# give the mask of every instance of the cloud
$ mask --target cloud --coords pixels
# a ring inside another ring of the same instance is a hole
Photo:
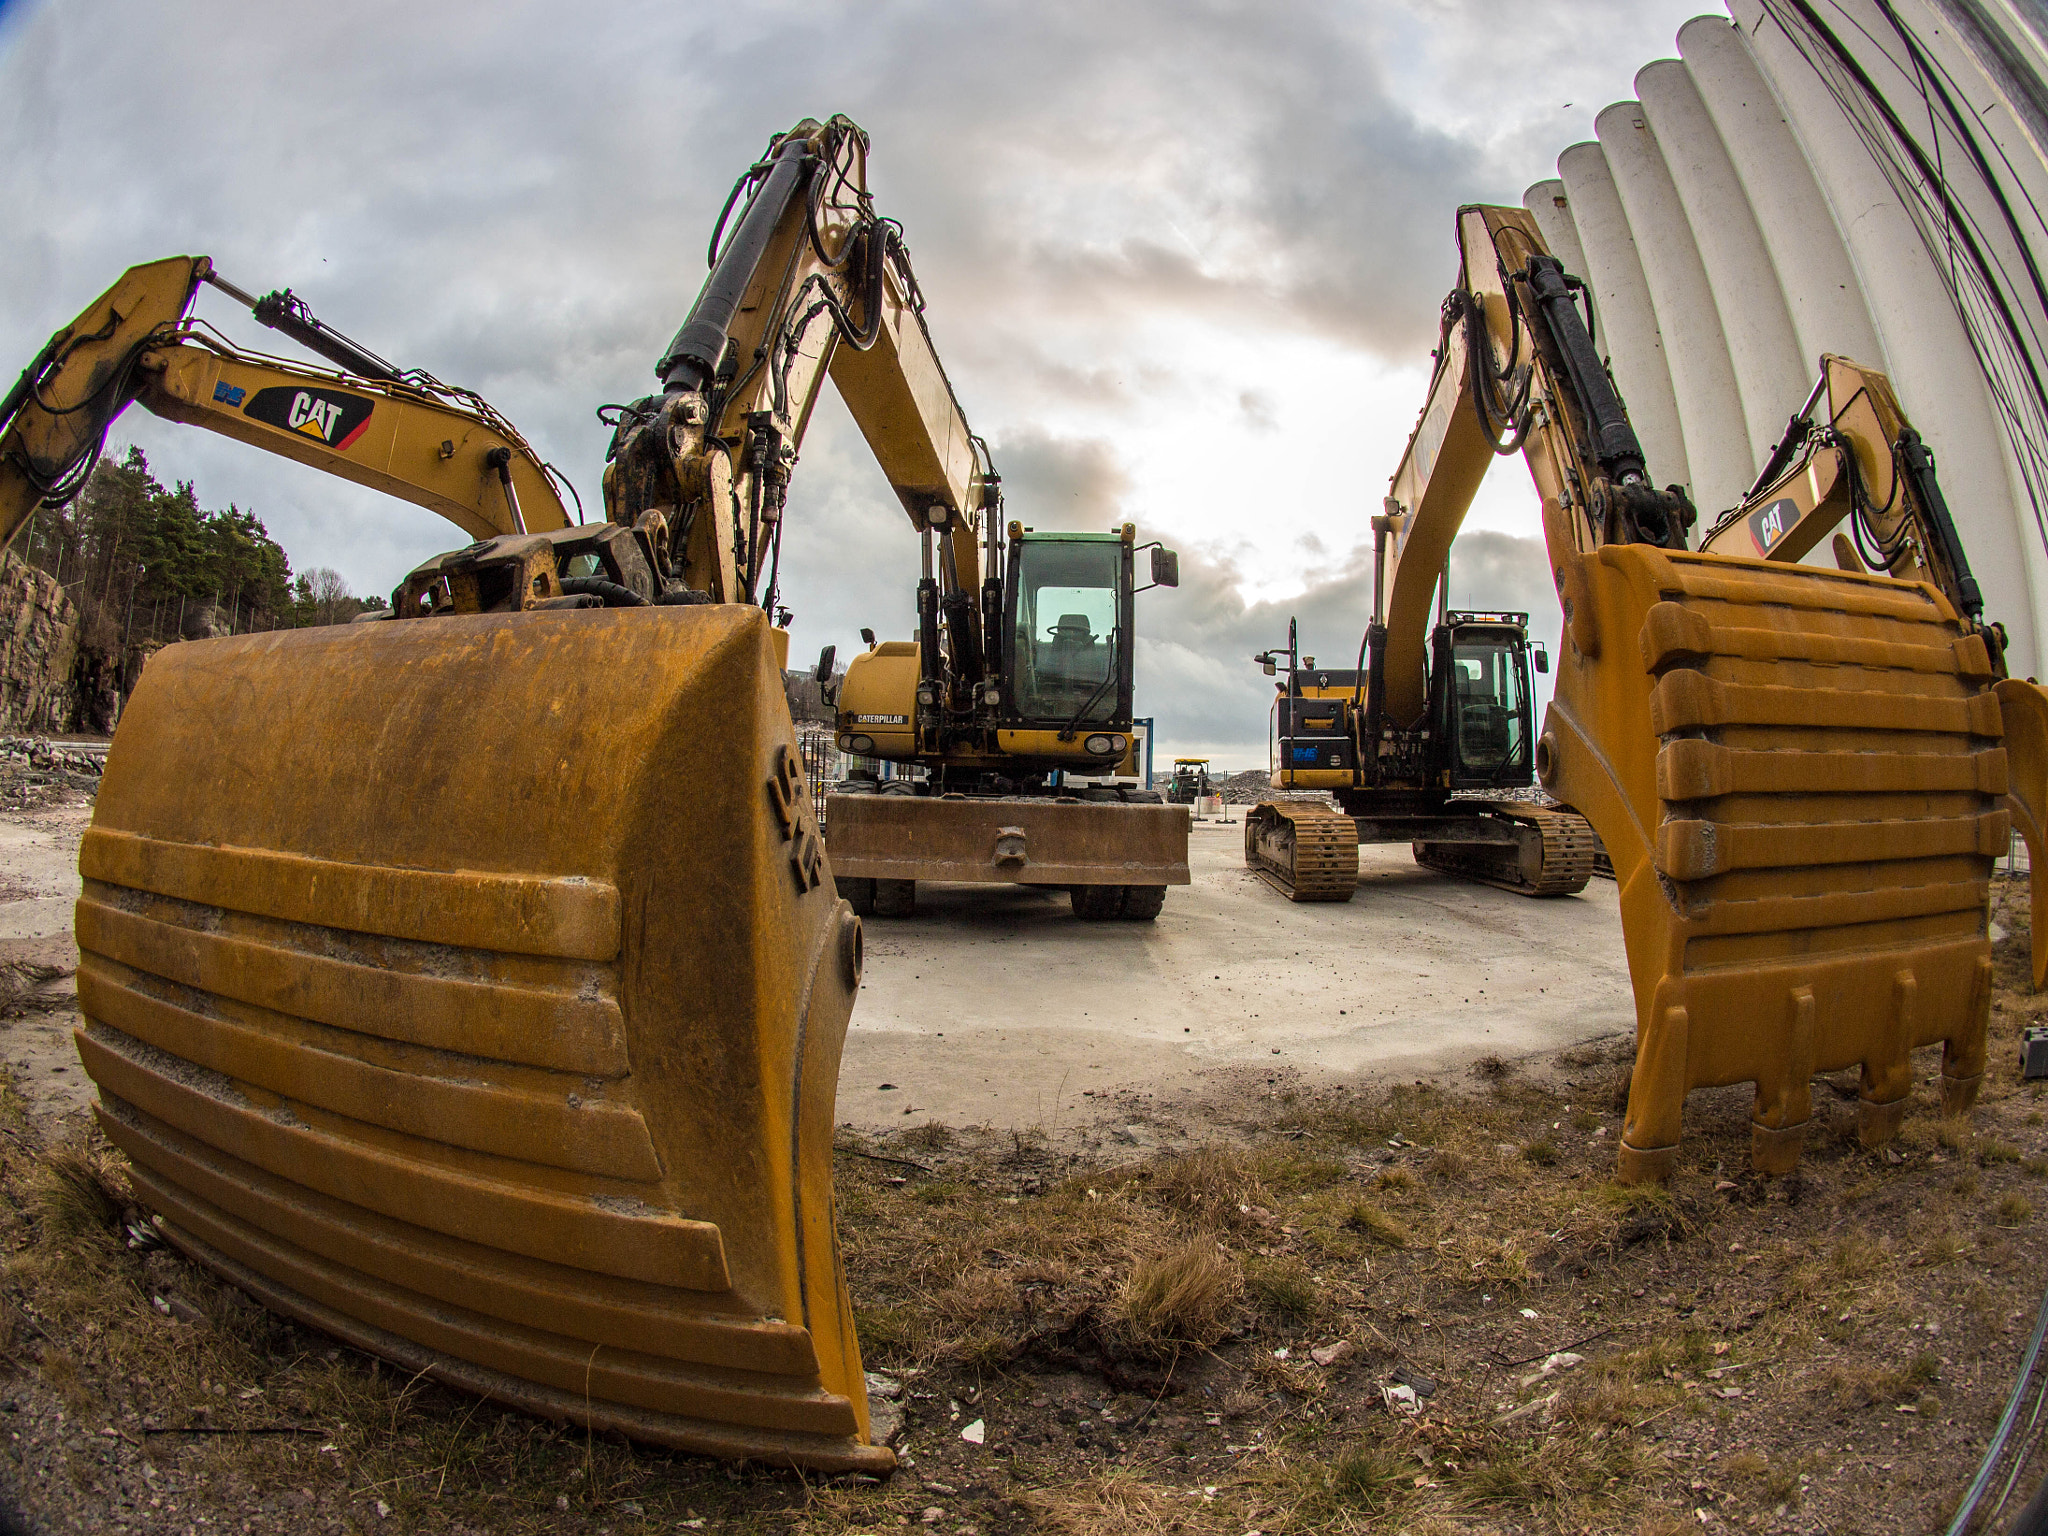
[[[596,504],[606,433],[593,408],[638,395],[702,281],[704,243],[733,178],[797,118],[844,110],[870,131],[877,208],[903,221],[949,377],[1005,475],[1011,515],[1044,526],[1100,528],[1127,517],[1184,551],[1188,585],[1143,599],[1140,694],[1173,737],[1262,754],[1265,683],[1244,658],[1283,639],[1290,611],[1332,652],[1355,646],[1370,597],[1363,528],[1416,407],[1405,386],[1424,360],[1453,264],[1452,211],[1463,200],[1516,199],[1697,7],[1672,0],[1523,0],[1506,55],[1498,0],[1308,0],[1279,9],[1250,0],[1048,0],[1026,7],[981,0],[765,0],[711,11],[642,1],[572,12],[534,0],[270,4],[260,18],[226,0],[0,3],[0,370],[12,370],[128,265],[179,250],[208,253],[244,288],[293,287],[328,321],[389,357],[484,393]],[[917,544],[843,408],[821,402],[792,491],[782,570],[799,652],[848,642],[859,625],[908,634]],[[460,536],[431,516],[235,444],[131,413],[115,431],[211,504],[253,506],[301,567],[333,566],[359,591],[379,591]],[[1473,542],[1455,555],[1457,581],[1550,614],[1541,561]],[[288,347],[209,292],[199,310],[246,345]]]

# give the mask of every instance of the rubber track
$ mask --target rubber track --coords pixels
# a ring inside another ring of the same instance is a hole
[[[1349,901],[1356,890],[1358,874],[1357,833],[1353,818],[1329,808],[1307,804],[1263,804],[1256,806],[1246,819],[1246,863],[1260,878],[1294,902]],[[1263,852],[1256,834],[1262,813],[1270,813],[1292,824],[1294,834],[1292,863],[1284,867]]]
[[[1413,855],[1418,865],[1532,897],[1577,894],[1591,879],[1600,844],[1589,822],[1575,813],[1518,805],[1496,805],[1492,814],[1538,828],[1543,842],[1539,877],[1533,884],[1522,878],[1518,846],[1498,844],[1413,843]]]

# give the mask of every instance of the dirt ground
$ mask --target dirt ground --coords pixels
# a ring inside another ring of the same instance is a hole
[[[844,1131],[837,1177],[849,1276],[880,1414],[895,1421],[904,1466],[892,1479],[825,1479],[670,1455],[509,1412],[404,1374],[264,1311],[150,1240],[115,1159],[86,1136],[78,1069],[57,1048],[74,1013],[60,935],[26,912],[0,1008],[0,1532],[645,1532],[1224,1533],[1380,1530],[1427,1532],[1924,1532],[1940,1528],[2004,1403],[2048,1273],[2048,1099],[2015,1071],[2019,1028],[2048,1012],[2024,987],[2024,889],[2007,902],[1988,1089],[1967,1123],[1939,1119],[1929,1052],[1902,1135],[1884,1152],[1855,1144],[1853,1073],[1816,1084],[1817,1120],[1798,1176],[1767,1182],[1747,1173],[1746,1090],[1694,1095],[1680,1172],[1668,1191],[1624,1190],[1610,1179],[1631,1047],[1625,1034],[1394,1084],[1245,1066],[1167,1104],[1135,1087],[1088,1100],[1097,1118],[1055,1135],[907,1117],[890,1130]],[[76,794],[21,804],[1,787],[0,882],[16,907],[50,899],[9,849],[63,849],[86,813]]]

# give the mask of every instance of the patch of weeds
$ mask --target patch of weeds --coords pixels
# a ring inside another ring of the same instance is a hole
[[[1969,1242],[1951,1227],[1935,1234],[1922,1248],[1917,1257],[1918,1263],[1924,1266],[1933,1267],[1952,1263],[1966,1256],[1969,1251]]]
[[[1497,1054],[1488,1054],[1475,1060],[1470,1069],[1473,1075],[1485,1081],[1498,1082],[1507,1078],[1515,1071],[1514,1065]]]
[[[1340,1160],[1289,1152],[1261,1159],[1259,1166],[1261,1182],[1272,1190],[1293,1193],[1325,1188],[1347,1178],[1349,1167]]]
[[[1408,1195],[1415,1192],[1417,1185],[1414,1175],[1404,1168],[1391,1167],[1382,1170],[1373,1181],[1377,1189],[1394,1195]]]
[[[1413,1474],[1403,1460],[1385,1448],[1354,1442],[1327,1465],[1326,1486],[1329,1499],[1337,1508],[1375,1515],[1389,1511],[1408,1488]]]
[[[908,1306],[884,1306],[868,1307],[855,1303],[854,1310],[857,1333],[865,1353],[870,1360],[908,1358],[917,1355],[924,1331],[917,1313]]]
[[[1949,1185],[1950,1192],[1961,1198],[1969,1198],[1976,1195],[1980,1187],[1981,1180],[1975,1171],[1969,1171],[1955,1177]]]
[[[1462,1184],[1469,1178],[1470,1168],[1466,1159],[1454,1151],[1440,1150],[1429,1161],[1425,1172],[1441,1181],[1452,1184]]]
[[[1940,1363],[1938,1357],[1929,1352],[1922,1352],[1903,1365],[1896,1367],[1866,1366],[1838,1363],[1831,1367],[1821,1384],[1841,1407],[1852,1408],[1895,1404],[1919,1399],[1923,1389],[1939,1378]]]
[[[927,1151],[939,1151],[951,1146],[955,1138],[951,1128],[938,1121],[929,1121],[901,1133],[900,1142],[904,1146]]]
[[[1267,1197],[1246,1156],[1233,1148],[1211,1146],[1154,1162],[1148,1172],[1152,1197],[1197,1227],[1224,1228],[1239,1224],[1250,1207],[1262,1205]]]
[[[1408,1247],[1414,1241],[1411,1231],[1400,1219],[1371,1202],[1360,1200],[1351,1203],[1345,1212],[1342,1224],[1346,1229],[1360,1233],[1385,1246],[1398,1249]]]
[[[1993,1139],[1987,1139],[1980,1142],[1977,1151],[1978,1163],[1983,1167],[2020,1162],[2021,1156],[2019,1148],[2009,1143]]]
[[[1961,1152],[1968,1148],[1973,1138],[1968,1120],[1961,1117],[1946,1117],[1937,1122],[1934,1133],[1937,1144],[1947,1151]]]
[[[912,1198],[921,1204],[932,1206],[943,1206],[955,1204],[968,1197],[971,1192],[965,1185],[941,1180],[933,1180],[919,1183],[911,1190]]]
[[[1570,1122],[1575,1130],[1583,1134],[1590,1133],[1599,1128],[1602,1123],[1601,1117],[1584,1107],[1573,1110]]]
[[[1134,1263],[1118,1299],[1119,1320],[1133,1345],[1143,1353],[1164,1354],[1179,1346],[1206,1347],[1226,1335],[1243,1291],[1244,1277],[1236,1262],[1210,1238],[1198,1237]]]
[[[1529,1142],[1522,1147],[1521,1156],[1527,1161],[1539,1167],[1549,1168],[1555,1166],[1559,1158],[1558,1150],[1549,1137],[1543,1136]]]
[[[1176,1498],[1177,1492],[1150,1483],[1129,1467],[1113,1467],[1080,1481],[1051,1487],[1027,1489],[1019,1498],[1037,1517],[1036,1526],[1066,1536],[1106,1536],[1110,1533],[1148,1533],[1166,1530],[1169,1520],[1176,1524],[1186,1502]]]
[[[1277,1321],[1298,1325],[1311,1319],[1320,1308],[1320,1298],[1309,1270],[1300,1260],[1283,1258],[1255,1258],[1245,1265],[1245,1282],[1250,1296],[1261,1312]]]
[[[76,1147],[64,1147],[45,1154],[32,1182],[31,1197],[39,1224],[42,1244],[47,1248],[98,1250],[104,1257],[119,1252],[117,1234],[123,1195],[118,1183],[119,1173],[109,1157]]]
[[[1850,1229],[1838,1239],[1829,1258],[1835,1274],[1844,1280],[1858,1280],[1876,1272],[1890,1261],[1891,1255],[1888,1244],[1873,1239],[1867,1231],[1859,1227]]]
[[[2004,1196],[1995,1207],[1994,1215],[1998,1225],[2005,1227],[2017,1227],[2025,1224],[2031,1219],[2033,1207],[2026,1197],[2015,1191]]]

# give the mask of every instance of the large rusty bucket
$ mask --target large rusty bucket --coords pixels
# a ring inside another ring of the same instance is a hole
[[[444,1381],[533,1411],[692,1451],[833,1469],[887,1470],[893,1454],[870,1443],[863,1378],[834,1227],[830,1151],[837,1072],[861,962],[859,922],[836,896],[810,807],[764,618],[752,608],[693,607],[402,620],[178,645],[154,657],[121,723],[81,857],[79,1050],[101,1093],[99,1119],[173,1243],[278,1311]]]

